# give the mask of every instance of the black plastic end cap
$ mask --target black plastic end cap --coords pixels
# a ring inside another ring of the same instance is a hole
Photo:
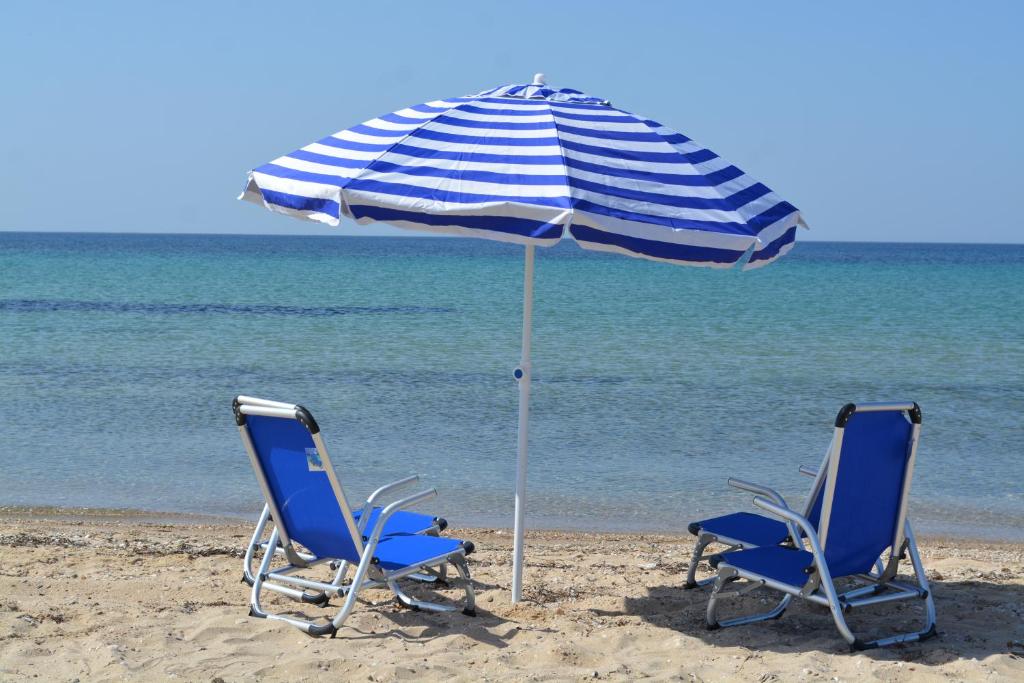
[[[473,542],[469,541],[463,541],[459,544],[464,548],[464,554],[468,556],[468,555],[472,554],[475,550],[475,546]]]
[[[461,611],[464,615],[472,617],[476,617],[477,613],[476,609],[465,608]]]
[[[245,425],[246,421],[245,415],[241,412],[240,408],[241,404],[240,405],[239,397],[236,396],[232,402],[232,408],[235,418],[236,423],[239,427]]]
[[[696,588],[699,584],[697,582],[691,581],[687,581],[684,585],[684,590],[688,590]]]
[[[310,434],[314,435],[320,433],[320,428],[310,412],[303,406],[296,406],[296,419],[306,427]]]
[[[302,602],[315,605],[322,607],[325,607],[329,605],[329,596],[324,592],[320,592],[317,594],[311,595],[303,593],[301,597]]]
[[[417,605],[412,603],[408,603],[404,602],[402,598],[395,596],[394,601],[395,606],[400,609],[408,609],[417,612],[421,611],[421,608]]]
[[[844,428],[852,415],[856,412],[857,406],[853,403],[848,403],[840,409],[835,421],[835,426],[838,428]]]
[[[243,572],[242,579],[241,577],[241,582],[246,584],[250,586],[252,586],[254,582],[250,577]]]
[[[698,536],[701,530],[701,522],[692,522],[687,526],[689,533],[695,536]]]
[[[707,559],[711,567],[717,569],[719,565],[724,559],[722,554],[716,554]]]
[[[337,628],[331,623],[323,625],[312,625],[309,627],[307,632],[312,636],[317,637],[328,635],[332,638],[334,638],[337,632]]]
[[[719,630],[721,628],[719,624],[715,623],[717,624],[706,624],[706,630],[711,631]]]
[[[922,422],[922,412],[920,406],[915,402],[913,402],[913,406],[908,413],[912,423],[920,425]]]
[[[438,529],[439,532],[443,531],[447,529],[449,525],[448,521],[444,518],[438,517],[434,517],[433,520]]]
[[[850,649],[855,652],[860,651],[877,648],[878,646],[877,642],[872,642],[866,643],[858,638],[854,640],[854,642],[850,644]]]

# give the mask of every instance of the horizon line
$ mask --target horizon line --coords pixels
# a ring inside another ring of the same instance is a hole
[[[132,231],[47,229],[29,230],[21,229],[0,228],[0,234],[37,234],[70,235],[82,234],[95,235],[154,236],[199,236],[222,237],[297,237],[330,239],[335,238],[378,238],[382,239],[401,238],[426,238],[459,239],[457,235],[438,234],[393,228],[401,231],[394,234],[355,234],[339,231],[334,234],[326,234],[302,232],[245,233],[223,232],[175,231],[142,232]],[[872,240],[842,239],[824,239],[802,238],[796,242],[855,244],[908,244],[941,245],[998,246],[1024,246],[1024,242],[1002,242],[926,241]],[[563,237],[561,241],[573,242],[572,237]]]

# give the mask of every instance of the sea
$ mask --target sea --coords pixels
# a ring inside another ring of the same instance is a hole
[[[360,500],[376,486],[415,473],[440,496],[422,508],[460,525],[511,527],[516,455],[517,387],[512,375],[520,354],[523,247],[480,240],[430,237],[334,237],[37,233],[0,232],[0,505],[113,508],[253,518],[263,504],[231,414],[232,397],[244,394],[303,404],[315,415],[350,501]],[[750,496],[727,487],[730,475],[772,486],[800,507],[810,483],[797,467],[821,461],[838,408],[849,401],[914,400],[925,415],[909,513],[919,532],[1024,541],[1024,245],[803,242],[770,267],[747,272],[682,267],[590,252],[568,243],[537,251],[527,521],[530,528],[684,532],[689,521],[751,507]]]

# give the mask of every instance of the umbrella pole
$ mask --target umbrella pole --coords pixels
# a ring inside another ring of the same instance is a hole
[[[519,385],[518,445],[515,502],[512,596],[513,604],[518,603],[522,597],[523,545],[525,502],[527,475],[529,406],[531,371],[530,363],[533,293],[533,281],[535,246],[529,243],[525,248],[523,296],[523,314],[521,363],[514,373]]]

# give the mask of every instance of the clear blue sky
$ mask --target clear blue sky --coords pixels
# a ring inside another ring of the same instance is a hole
[[[840,240],[1023,242],[1022,218],[1015,202],[1024,192],[1024,2],[821,3],[817,2],[645,3],[519,1],[498,3],[392,2],[151,2],[5,3],[0,12],[0,229],[328,234],[338,231],[290,219],[235,200],[248,169],[325,135],[403,106],[547,74],[549,83],[607,97],[617,106],[655,118],[706,145],[761,180],[802,209],[813,229],[805,238]],[[367,232],[349,222],[344,232]]]

